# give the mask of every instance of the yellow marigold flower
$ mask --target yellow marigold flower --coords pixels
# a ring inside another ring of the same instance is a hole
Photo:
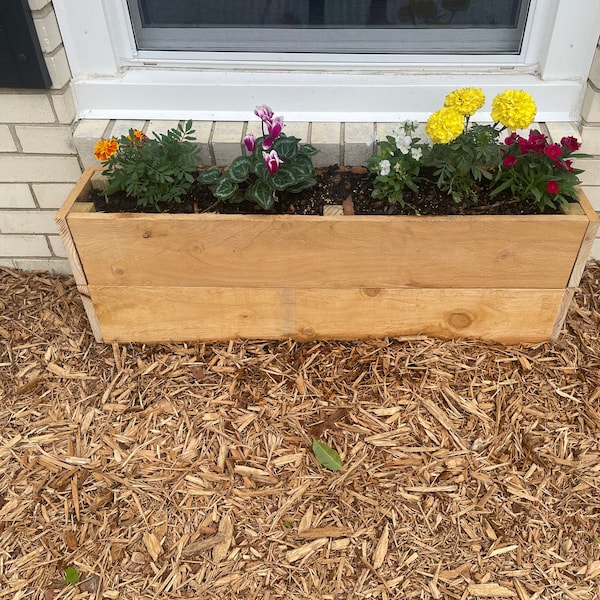
[[[444,106],[455,110],[465,116],[471,116],[482,107],[485,101],[485,97],[481,89],[472,87],[458,89],[448,94],[446,97]]]
[[[427,122],[425,129],[427,134],[434,143],[441,144],[445,144],[450,142],[457,138],[464,130],[464,116],[459,112],[452,108],[444,107],[431,115]]]
[[[498,122],[512,130],[527,128],[534,120],[537,110],[535,102],[532,96],[528,93],[522,90],[508,90],[497,95],[493,100],[491,116],[494,121]]]
[[[99,140],[96,144],[94,148],[94,156],[99,160],[104,162],[117,152],[119,145],[115,138],[112,138],[108,140]]]

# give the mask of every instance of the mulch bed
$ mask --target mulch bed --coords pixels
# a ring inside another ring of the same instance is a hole
[[[600,264],[587,269],[559,342],[509,347],[466,341],[445,342],[427,338],[314,343],[238,341],[228,343],[175,345],[101,345],[94,343],[71,278],[0,269],[0,599],[180,599],[465,599],[469,598],[600,599]],[[317,463],[309,448],[313,435],[338,449],[345,463],[341,471],[329,472]],[[64,567],[74,567],[81,576],[78,585],[61,586]]]

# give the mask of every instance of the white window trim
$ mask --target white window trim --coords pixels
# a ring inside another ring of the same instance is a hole
[[[236,120],[246,120],[255,105],[267,102],[288,120],[318,121],[394,121],[405,118],[422,120],[439,107],[445,94],[456,87],[481,86],[488,97],[487,111],[494,95],[504,89],[518,87],[533,93],[538,105],[538,121],[571,121],[579,119],[585,84],[600,32],[600,2],[596,0],[532,0],[534,18],[528,23],[523,53],[518,56],[435,56],[347,55],[225,54],[204,53],[137,52],[124,0],[53,0],[73,76],[72,85],[80,118]]]

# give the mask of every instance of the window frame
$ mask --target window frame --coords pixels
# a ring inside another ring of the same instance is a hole
[[[307,43],[314,44],[314,52],[345,54],[351,55],[392,53],[398,55],[418,54],[424,52],[437,55],[454,53],[449,50],[460,43],[464,47],[457,53],[463,56],[473,54],[516,54],[513,45],[521,45],[528,10],[523,6],[519,7],[516,27],[480,28],[459,27],[421,28],[362,28],[349,26],[341,28],[342,36],[335,36],[336,28],[284,28],[251,26],[247,27],[221,26],[205,27],[149,26],[145,29],[140,4],[143,0],[126,0],[132,23],[132,28],[142,50],[157,51],[152,47],[163,43],[165,49],[182,51],[184,46],[195,47],[196,52],[207,52],[203,46],[224,52],[249,52],[248,47],[259,45],[261,52],[278,52],[282,45],[286,46],[286,53],[305,53]],[[354,47],[347,50],[348,40],[352,40]],[[461,31],[460,42],[455,40],[457,31]],[[401,47],[412,47],[414,52],[408,52]],[[532,0],[519,0],[525,4],[530,4]],[[487,51],[481,51],[484,44]],[[428,35],[433,32],[435,39]],[[172,40],[176,34],[180,38]]]
[[[587,77],[600,32],[600,4],[595,0],[533,0],[520,55],[366,55],[254,53],[178,52],[137,51],[125,0],[97,0],[91,3],[78,0],[54,0],[54,6],[73,75],[73,86],[79,118],[245,120],[255,104],[270,103],[290,120],[337,121],[396,121],[401,118],[423,119],[438,107],[446,92],[454,88],[472,85],[482,87],[489,99],[499,91],[513,87],[525,88],[537,98],[539,119],[553,121],[578,120]]]

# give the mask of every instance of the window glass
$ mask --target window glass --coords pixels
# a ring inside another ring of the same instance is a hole
[[[222,0],[216,2],[202,0],[128,0],[138,48],[142,50],[179,50],[273,52],[418,53],[449,53],[468,54],[519,53],[530,0]]]

